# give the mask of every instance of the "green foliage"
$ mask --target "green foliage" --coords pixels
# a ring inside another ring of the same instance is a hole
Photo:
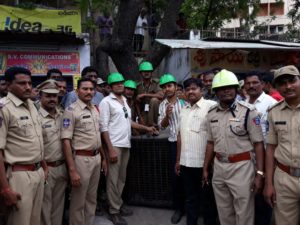
[[[29,1],[25,1],[17,5],[17,7],[29,10],[32,10],[36,8],[35,2]]]
[[[292,25],[294,26],[298,24],[299,24],[300,19],[300,15],[299,11],[300,7],[300,1],[298,0],[293,0],[292,8],[291,9],[288,13],[288,17],[292,20]]]
[[[254,7],[253,13],[250,16],[248,12],[249,4],[249,0],[185,0],[182,6],[181,11],[186,15],[189,28],[208,29],[216,29],[222,27],[222,26],[226,20],[229,21],[234,18],[241,18],[245,19],[248,23],[255,18],[255,14],[257,13],[257,7],[260,0],[252,0],[252,4]]]

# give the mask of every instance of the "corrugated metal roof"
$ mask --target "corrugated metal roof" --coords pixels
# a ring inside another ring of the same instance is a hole
[[[156,41],[162,44],[170,47],[174,49],[268,49],[273,50],[281,49],[290,50],[300,50],[300,44],[296,43],[286,42],[264,41],[260,41],[252,42],[254,41],[244,42],[246,41],[239,42],[238,40],[234,41],[216,41],[194,40],[186,40],[160,39],[156,39]]]

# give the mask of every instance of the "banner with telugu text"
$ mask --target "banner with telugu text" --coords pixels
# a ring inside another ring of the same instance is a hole
[[[0,51],[0,74],[4,74],[5,70],[13,66],[19,66],[24,67],[30,70],[33,75],[45,75],[49,69],[55,68],[61,70],[63,74],[68,74],[72,75],[76,74],[80,74],[80,58],[78,52],[38,52],[4,51]]]
[[[80,10],[57,10],[37,8],[31,10],[8,6],[0,5],[0,30],[20,30],[24,31],[31,32],[56,31],[60,31],[66,33],[74,32],[77,34],[81,34],[81,17]]]

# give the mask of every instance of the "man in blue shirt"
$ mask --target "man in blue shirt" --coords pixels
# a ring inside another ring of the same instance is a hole
[[[82,70],[81,75],[82,78],[88,78],[92,80],[96,84],[98,76],[99,76],[98,71],[94,68],[89,66],[87,67],[86,67]],[[66,108],[76,101],[78,98],[78,97],[75,90],[74,90],[70,92],[69,92],[63,100],[62,105]],[[96,91],[94,96],[91,102],[93,105],[97,105],[98,106],[101,101],[104,97],[103,94],[97,91]]]

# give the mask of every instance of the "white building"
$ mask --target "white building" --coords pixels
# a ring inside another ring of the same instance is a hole
[[[292,9],[293,0],[283,0],[279,2],[275,0],[260,0],[259,10],[256,19],[257,23],[256,27],[252,26],[251,31],[255,29],[259,29],[259,33],[264,33],[269,35],[276,34],[280,34],[284,33],[287,29],[287,25],[291,23],[291,19],[287,17],[287,13]],[[241,25],[240,19],[233,19],[232,21],[228,22],[223,26],[222,30],[232,32],[239,32]],[[252,12],[252,7],[249,3],[249,12]]]

